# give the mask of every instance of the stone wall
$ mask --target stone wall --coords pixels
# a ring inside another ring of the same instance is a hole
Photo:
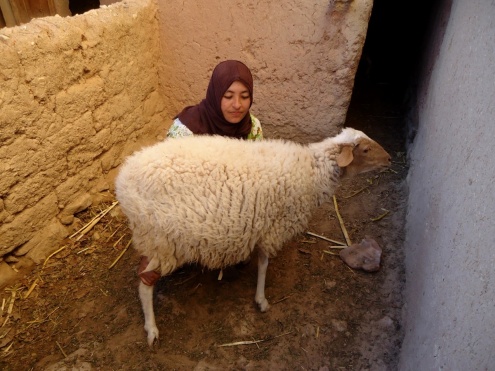
[[[157,6],[151,1],[125,1],[77,16],[64,18],[58,16],[36,19],[24,26],[0,29],[0,256],[13,260],[13,256],[28,255],[35,263],[60,246],[60,240],[68,235],[75,213],[87,207],[112,187],[112,178],[123,157],[147,142],[155,141],[164,131],[164,102],[159,90],[158,66],[159,52]]]
[[[434,23],[421,77],[415,118],[417,134],[410,152],[409,194],[406,236],[406,281],[404,329],[405,335],[400,360],[399,370],[493,370],[495,363],[495,258],[494,247],[495,225],[495,152],[492,147],[495,136],[495,86],[493,76],[495,69],[495,30],[493,2],[482,0],[443,0],[437,14],[433,14]]]
[[[211,71],[218,62],[227,59],[239,59],[251,67],[254,77],[254,100],[252,111],[261,121],[267,137],[285,138],[303,142],[320,139],[334,134],[344,123],[372,7],[372,0],[343,0],[289,1],[269,0],[261,2],[250,0],[223,1],[215,0],[171,2],[159,0],[161,20],[161,39],[166,45],[162,49],[163,68],[161,76],[164,94],[170,111],[177,113],[186,105],[195,104],[204,98]]]

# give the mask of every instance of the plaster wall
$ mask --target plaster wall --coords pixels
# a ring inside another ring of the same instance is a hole
[[[254,76],[254,99],[252,113],[260,119],[266,136],[291,139],[302,142],[321,139],[334,134],[344,123],[372,7],[372,0],[317,0],[289,1],[269,0],[261,2],[250,0],[221,1],[215,0],[173,2],[158,0],[160,5],[162,52],[163,66],[161,76],[161,81],[168,111],[175,115],[187,105],[197,104],[204,97],[211,72],[217,63],[226,59],[239,59],[250,67]]]
[[[463,1],[442,1],[440,11],[436,15],[420,85],[417,106],[417,133],[410,151],[411,168],[408,180],[410,192],[408,204],[406,247],[406,307],[404,315],[405,336],[400,359],[400,370],[489,370],[495,363],[495,253],[494,247],[495,225],[495,193],[493,189],[495,178],[495,152],[492,147],[495,136],[495,87],[493,75],[495,68],[495,5],[493,1],[483,0]]]
[[[157,136],[163,132],[164,112],[163,98],[160,94],[158,74],[159,49],[157,7],[152,1],[128,1],[72,17],[63,18],[59,16],[36,19],[25,25],[0,29],[0,258],[8,253],[11,257],[27,255],[36,262],[59,247],[60,240],[69,234],[75,213],[84,209],[111,188],[113,173],[124,157],[147,142],[156,141]],[[0,278],[8,277],[6,264],[0,259]]]

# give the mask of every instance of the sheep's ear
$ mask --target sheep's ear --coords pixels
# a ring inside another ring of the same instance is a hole
[[[342,147],[341,153],[338,155],[337,160],[337,165],[340,167],[345,167],[349,165],[352,161],[353,159],[353,147],[348,145]]]

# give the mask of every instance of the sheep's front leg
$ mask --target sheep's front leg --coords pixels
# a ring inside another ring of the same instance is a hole
[[[266,312],[270,306],[265,296],[265,286],[266,274],[269,260],[267,255],[263,249],[259,248],[258,251],[258,274],[257,287],[256,291],[255,300],[259,307],[262,312]]]
[[[139,294],[145,319],[145,323],[144,328],[147,332],[147,341],[149,346],[153,346],[154,342],[159,339],[159,333],[158,329],[156,325],[153,307],[153,294],[154,286],[150,286],[146,285],[142,282],[140,282],[139,287]]]

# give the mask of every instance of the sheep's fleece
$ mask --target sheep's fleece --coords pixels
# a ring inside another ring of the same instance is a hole
[[[306,147],[298,144],[276,140],[251,142],[217,136],[191,136],[182,138],[170,139],[138,152],[127,159],[118,176],[116,183],[117,198],[130,222],[135,248],[142,254],[150,258],[159,254],[162,275],[166,275],[186,262],[197,262],[212,269],[219,268],[238,263],[248,258],[256,244],[260,244],[269,256],[274,256],[281,245],[306,226],[312,210],[323,195],[320,190],[327,189],[327,195],[332,195],[338,180],[339,168],[330,166],[331,173],[319,178],[318,158]],[[325,155],[331,160],[328,165],[332,165],[340,147],[330,146],[331,151]]]
[[[381,155],[379,162],[359,164],[358,173],[389,165],[390,156],[377,144],[360,131],[348,128],[335,137],[326,139],[321,142],[305,145],[279,140],[249,141],[217,136],[191,136],[167,140],[143,149],[127,158],[116,179],[116,194],[123,211],[128,218],[133,235],[133,244],[137,251],[151,260],[150,269],[159,269],[162,275],[168,274],[185,263],[195,262],[212,269],[220,268],[245,261],[257,245],[261,253],[259,275],[256,299],[262,311],[269,309],[264,294],[264,276],[269,257],[274,256],[288,240],[307,226],[313,208],[330,198],[338,185],[343,169],[336,163],[345,146],[352,152],[359,140],[376,145],[375,153]],[[150,301],[151,292],[141,283],[140,290],[149,342],[158,337],[158,330],[147,314],[152,308]]]

